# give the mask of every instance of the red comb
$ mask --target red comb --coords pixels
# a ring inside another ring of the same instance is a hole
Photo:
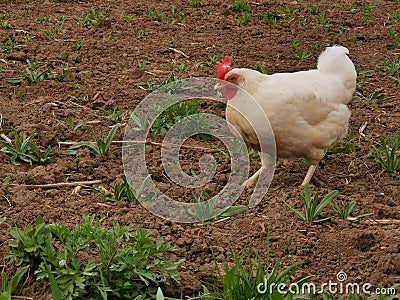
[[[228,72],[232,70],[231,63],[232,65],[232,59],[228,56],[226,56],[221,62],[217,62],[216,66],[218,73],[218,79],[219,79],[223,80]]]

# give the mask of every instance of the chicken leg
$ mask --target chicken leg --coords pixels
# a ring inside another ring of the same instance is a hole
[[[259,170],[255,173],[242,184],[242,187],[248,188],[254,186],[258,179],[260,175],[268,166],[268,161],[271,161],[269,157],[268,159],[268,155],[267,155],[262,152],[258,152],[260,157],[261,162],[261,166]]]
[[[307,183],[308,185],[317,167],[317,165],[310,165],[310,166],[304,179],[301,185],[303,188]]]

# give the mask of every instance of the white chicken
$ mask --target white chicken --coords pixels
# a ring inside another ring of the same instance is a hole
[[[231,58],[227,57],[217,64],[218,76],[219,81],[215,87],[228,99],[226,114],[227,121],[240,133],[246,143],[255,149],[260,151],[260,144],[253,128],[257,128],[257,120],[252,120],[251,115],[247,114],[246,119],[240,111],[241,103],[243,108],[247,99],[238,87],[250,94],[259,104],[269,119],[275,138],[277,157],[285,159],[301,157],[307,160],[310,165],[302,185],[309,183],[316,169],[319,162],[324,156],[327,148],[347,135],[351,112],[347,106],[352,97],[356,87],[356,71],[354,65],[347,55],[349,52],[347,48],[340,46],[333,46],[325,49],[318,59],[317,69],[292,73],[278,73],[270,75],[266,75],[254,70],[243,68],[231,68]],[[267,165],[267,161],[261,157],[261,168],[245,182],[246,186],[253,185],[261,172]]]

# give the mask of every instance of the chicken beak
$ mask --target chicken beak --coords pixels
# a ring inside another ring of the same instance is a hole
[[[215,86],[214,85],[214,90],[217,91],[221,91],[223,87],[223,82],[225,81],[221,80],[218,80]]]
[[[221,83],[217,83],[214,87],[215,92],[216,91],[220,91],[222,88],[222,84]]]

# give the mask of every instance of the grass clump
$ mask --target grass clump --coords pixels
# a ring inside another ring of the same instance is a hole
[[[370,158],[372,158],[382,166],[385,171],[396,174],[400,171],[400,131],[398,133],[385,139],[383,138],[380,139],[381,143],[380,147],[374,147],[374,151],[370,154]]]
[[[311,197],[309,185],[308,184],[305,186],[304,197],[305,213],[303,213],[297,209],[284,202],[295,214],[298,218],[308,223],[312,223],[325,221],[331,218],[331,217],[322,218],[322,219],[319,218],[321,214],[326,207],[332,203],[337,196],[339,192],[335,190],[326,195],[320,202],[319,200],[319,196],[318,192],[314,197]]]
[[[77,143],[69,148],[64,154],[69,154],[74,155],[78,149],[82,147],[86,147],[90,149],[90,151],[93,156],[100,155],[106,155],[110,153],[114,153],[120,151],[121,151],[122,147],[117,147],[111,148],[111,145],[119,128],[120,124],[114,125],[106,136],[104,132],[101,133],[99,137],[95,134],[93,127],[89,127],[95,140],[95,142],[86,141],[82,141]]]
[[[137,205],[141,201],[145,202],[154,199],[155,194],[151,192],[148,196],[143,196],[144,189],[146,188],[146,184],[148,177],[146,178],[138,189],[135,188],[132,183],[129,182],[125,175],[121,175],[123,181],[120,184],[116,184],[113,189],[113,192],[110,192],[102,188],[97,188],[86,186],[85,187],[95,191],[99,193],[104,196],[107,201],[113,201],[111,202],[120,201],[126,201],[133,204]]]
[[[280,259],[273,264],[268,260],[264,263],[259,254],[260,246],[254,251],[245,248],[239,253],[234,249],[231,250],[233,264],[229,263],[230,259],[226,258],[222,271],[214,258],[218,276],[217,285],[221,286],[215,293],[214,297],[208,299],[222,299],[226,300],[247,299],[268,299],[272,300],[297,299],[312,299],[317,297],[318,291],[315,295],[311,293],[307,294],[301,294],[301,290],[304,285],[312,279],[311,275],[298,280],[295,284],[299,289],[299,293],[295,293],[285,290],[288,294],[283,294],[278,291],[278,287],[287,286],[289,281],[292,280],[297,271],[301,268],[302,263],[300,262],[284,267],[285,261]]]
[[[29,266],[25,266],[17,271],[11,278],[7,278],[7,276],[3,269],[0,278],[0,300],[9,300],[13,299],[12,296],[18,285],[21,281],[22,279],[29,269]]]
[[[53,150],[50,145],[44,150],[37,146],[33,143],[33,139],[37,138],[38,134],[34,134],[28,135],[24,132],[19,135],[14,127],[11,131],[15,139],[10,141],[0,140],[0,142],[4,147],[0,149],[0,151],[5,153],[9,155],[11,160],[11,164],[17,165],[21,162],[27,163],[31,166],[35,164],[42,165],[53,162],[56,158],[58,156],[58,152]]]

